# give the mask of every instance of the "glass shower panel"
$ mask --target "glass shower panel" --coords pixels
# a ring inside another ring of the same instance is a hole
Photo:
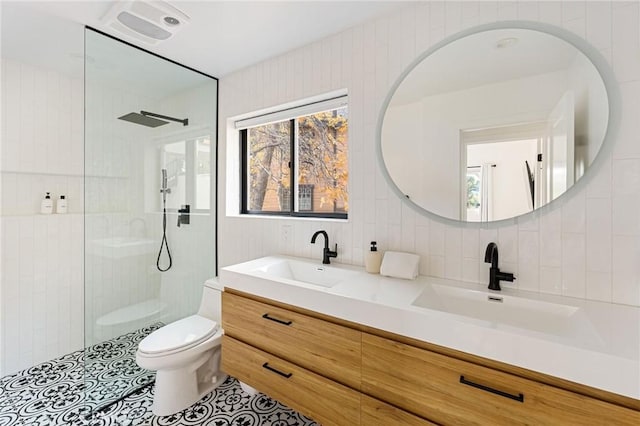
[[[153,383],[154,373],[137,367],[135,354],[139,340],[163,325],[198,312],[204,280],[215,276],[215,163],[217,80],[154,55],[87,28],[85,32],[85,365],[86,400],[90,410],[102,409],[138,389]],[[178,209],[190,204],[190,223],[178,225]]]

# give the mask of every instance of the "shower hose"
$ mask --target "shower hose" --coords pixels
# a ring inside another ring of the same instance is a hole
[[[163,200],[163,235],[158,255],[156,264],[157,268],[160,272],[165,272],[169,270],[172,266],[172,259],[167,240],[166,233],[167,220],[166,217],[166,200]],[[160,265],[160,260],[163,248],[166,248],[167,255],[169,260],[168,266],[164,270]]]

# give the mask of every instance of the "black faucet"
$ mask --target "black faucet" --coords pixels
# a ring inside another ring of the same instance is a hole
[[[311,242],[313,244],[315,244],[316,239],[318,235],[323,235],[324,237],[323,259],[322,264],[330,264],[330,258],[337,258],[337,244],[335,244],[335,250],[331,251],[329,248],[329,239],[328,235],[325,230],[321,230],[315,232],[312,237]]]
[[[517,278],[511,273],[501,272],[498,267],[498,249],[496,243],[490,242],[486,248],[485,257],[485,263],[491,263],[489,283],[488,288],[491,290],[501,291],[500,281],[508,281],[512,282]]]

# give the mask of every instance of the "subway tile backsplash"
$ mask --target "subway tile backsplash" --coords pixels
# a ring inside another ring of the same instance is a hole
[[[356,26],[322,40],[223,77],[221,81],[220,114],[220,205],[224,206],[227,187],[224,183],[226,151],[237,149],[236,141],[225,133],[227,118],[340,88],[348,88],[350,121],[350,210],[348,223],[313,221],[306,227],[293,220],[257,220],[225,215],[221,208],[219,241],[221,266],[276,252],[320,259],[308,240],[315,229],[326,229],[340,251],[337,261],[359,265],[370,241],[377,240],[381,249],[417,252],[421,257],[421,273],[485,283],[489,271],[483,261],[484,249],[489,241],[499,242],[502,269],[513,271],[518,275],[515,286],[525,290],[640,306],[640,205],[636,200],[640,195],[640,68],[639,2],[489,2],[419,2],[392,14]],[[618,134],[593,176],[567,199],[531,218],[513,221],[506,225],[488,225],[480,229],[454,226],[421,216],[399,201],[379,172],[375,152],[375,128],[382,103],[393,82],[416,56],[446,36],[472,26],[506,19],[534,20],[560,26],[586,39],[609,61],[619,82],[622,96],[622,116]],[[282,228],[290,226],[293,230],[286,241],[282,239]]]

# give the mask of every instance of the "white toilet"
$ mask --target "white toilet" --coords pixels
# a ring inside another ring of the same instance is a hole
[[[223,287],[213,278],[204,283],[201,304],[197,314],[169,324],[151,333],[140,342],[136,354],[136,362],[142,368],[156,371],[155,389],[152,410],[155,415],[164,416],[178,412],[192,405],[223,382],[228,376],[219,370],[221,350],[221,343],[223,331],[220,324],[221,318],[221,295]]]

